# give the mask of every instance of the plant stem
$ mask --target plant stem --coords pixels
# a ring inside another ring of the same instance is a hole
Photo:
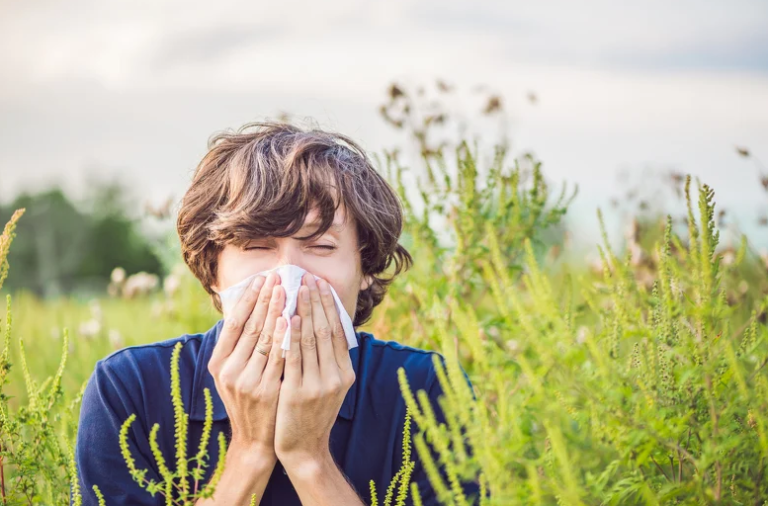
[[[2,492],[2,496],[3,506],[6,506],[7,504],[5,485],[4,476],[4,469],[2,452],[3,450],[1,441],[0,444],[0,492]]]
[[[199,482],[198,478],[195,478],[194,486],[194,490],[193,495],[196,496],[198,491],[198,482]],[[197,465],[197,469],[199,472],[201,465],[201,461],[198,461]]]
[[[716,445],[718,434],[718,421],[719,419],[716,406],[714,402],[714,393],[713,391],[711,378],[708,373],[705,378],[709,401],[710,409],[710,414],[713,423],[712,432],[713,441]],[[719,459],[715,462],[716,474],[716,484],[714,494],[715,500],[719,501],[721,496],[722,476],[722,464]]]
[[[755,491],[755,497],[754,506],[760,506],[760,485],[762,480],[763,472],[763,459],[761,458],[760,460],[758,474],[756,482]]]
[[[654,457],[651,457],[651,459],[656,466],[659,470],[664,476],[667,480],[668,481],[670,481],[669,478],[663,469],[657,462]]]
[[[675,475],[674,461],[674,457],[671,455],[669,455],[670,464],[672,481],[674,481]]]

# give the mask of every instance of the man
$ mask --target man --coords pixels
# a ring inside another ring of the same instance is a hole
[[[394,262],[394,276],[411,266],[412,257],[398,242],[402,227],[402,211],[396,193],[374,169],[363,150],[346,136],[316,130],[306,131],[285,124],[261,123],[212,138],[210,150],[197,168],[178,215],[177,226],[185,262],[211,296],[215,308],[223,310],[219,293],[253,274],[290,264],[304,269],[295,315],[291,318],[290,348],[283,357],[281,346],[288,322],[281,316],[287,296],[278,275],[257,276],[229,314],[204,334],[189,334],[162,342],[125,348],[98,362],[84,394],[76,450],[76,460],[85,504],[95,504],[92,486],[98,484],[109,505],[166,503],[159,493],[153,497],[132,479],[118,448],[119,427],[134,412],[137,418],[127,436],[137,469],[148,469],[145,480],[163,481],[147,440],[153,424],[160,423],[159,445],[166,463],[175,463],[174,412],[170,401],[170,356],[175,343],[183,343],[179,369],[183,402],[189,411],[189,448],[198,448],[205,416],[204,389],[209,388],[213,399],[213,437],[223,431],[228,441],[224,471],[213,498],[197,501],[201,505],[247,504],[254,493],[260,505],[357,506],[368,502],[371,479],[382,494],[401,465],[405,407],[397,380],[397,370],[403,366],[413,390],[426,390],[438,415],[440,388],[432,361],[433,353],[378,339],[366,332],[355,332],[358,346],[349,349],[330,288],[335,291],[356,328],[366,322],[384,297],[391,278],[382,274]],[[426,505],[439,504],[415,450],[413,478]],[[476,484],[465,484],[467,496],[478,493]],[[214,465],[207,466],[203,483],[209,481]],[[210,444],[211,463],[221,458]]]

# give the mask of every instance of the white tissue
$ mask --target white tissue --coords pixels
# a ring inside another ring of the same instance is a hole
[[[228,316],[244,292],[258,275],[266,277],[268,273],[275,271],[280,277],[280,284],[285,289],[286,301],[282,316],[287,320],[287,328],[282,340],[281,349],[286,351],[290,349],[291,335],[291,318],[296,312],[298,293],[303,275],[307,271],[296,265],[288,264],[254,274],[218,293],[221,301],[224,318]],[[356,335],[351,318],[345,309],[333,287],[329,284],[345,335],[349,350],[358,346]],[[320,279],[317,275],[314,279]]]

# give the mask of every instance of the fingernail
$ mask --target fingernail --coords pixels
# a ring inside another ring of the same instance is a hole
[[[308,302],[309,300],[309,291],[307,290],[301,290],[301,295],[302,299],[304,302]]]
[[[325,280],[320,279],[317,283],[322,293],[326,294],[330,292],[329,285]]]
[[[255,291],[259,291],[262,286],[264,282],[264,278],[261,276],[256,276],[256,277],[252,283],[251,288]]]
[[[285,328],[285,319],[282,317],[278,317],[276,325],[277,330],[284,330]]]

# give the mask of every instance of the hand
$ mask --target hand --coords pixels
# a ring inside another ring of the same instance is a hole
[[[287,321],[280,316],[285,305],[285,293],[277,273],[271,273],[265,278],[259,275],[244,293],[231,314],[226,320],[208,365],[229,417],[232,431],[230,448],[250,457],[256,463],[274,466],[277,459],[274,448],[276,410],[284,365],[280,346],[282,341],[273,337],[284,335]],[[255,350],[258,342],[259,349],[270,350],[267,356]]]
[[[356,379],[342,325],[328,283],[321,279],[316,282],[313,275],[306,273],[303,278],[297,302],[297,315],[292,317],[291,345],[285,359],[284,377],[280,392],[277,413],[277,427],[275,435],[275,448],[277,456],[290,474],[294,465],[324,463],[330,457],[329,442],[330,433],[347,392]]]

